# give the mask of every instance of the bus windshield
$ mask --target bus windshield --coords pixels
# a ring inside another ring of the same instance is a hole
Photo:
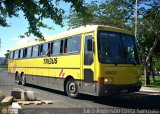
[[[139,64],[139,61],[136,46],[135,38],[133,36],[121,33],[112,32],[104,31],[100,30],[98,33],[98,50],[99,60],[101,63],[116,64]]]

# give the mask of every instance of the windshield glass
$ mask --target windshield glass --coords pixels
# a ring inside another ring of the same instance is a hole
[[[133,36],[121,33],[111,32],[103,31],[99,31],[98,34],[98,48],[99,60],[101,63],[118,64],[139,64],[139,61],[137,53],[136,45],[135,40]]]

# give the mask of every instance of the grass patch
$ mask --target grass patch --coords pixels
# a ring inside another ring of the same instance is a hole
[[[0,70],[6,70],[7,68],[7,66],[0,66]]]
[[[152,82],[152,77],[150,77],[150,85],[145,86],[145,77],[143,75],[141,79],[142,83],[142,86],[145,87],[159,88],[160,88],[160,76],[155,76],[155,82]]]

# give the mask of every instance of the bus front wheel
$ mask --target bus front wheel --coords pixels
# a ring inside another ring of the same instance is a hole
[[[74,98],[78,98],[79,96],[78,89],[78,85],[74,79],[70,79],[67,81],[66,88],[66,92],[68,96]]]

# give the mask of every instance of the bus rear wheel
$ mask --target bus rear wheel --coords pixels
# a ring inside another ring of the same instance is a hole
[[[78,98],[79,96],[78,85],[74,79],[69,79],[67,82],[66,86],[65,90],[66,88],[66,94],[70,97],[74,98]]]
[[[21,84],[20,83],[20,78],[18,72],[16,72],[15,75],[15,83]]]
[[[21,83],[24,87],[26,84],[26,79],[24,74],[22,74],[21,77]]]

